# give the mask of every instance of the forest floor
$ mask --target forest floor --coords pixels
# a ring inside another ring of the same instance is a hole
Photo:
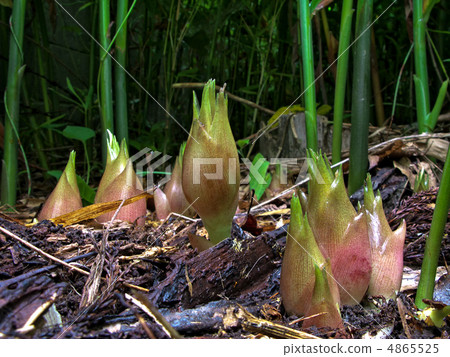
[[[417,319],[414,301],[426,239],[430,226],[438,188],[414,194],[409,188],[405,164],[392,148],[389,153],[372,159],[371,171],[374,188],[380,190],[387,218],[394,230],[404,218],[408,227],[404,249],[404,276],[401,291],[396,300],[386,301],[378,297],[367,298],[359,305],[341,307],[344,329],[301,329],[302,320],[294,316],[288,316],[283,309],[279,292],[281,264],[290,214],[290,194],[284,195],[251,211],[251,216],[257,221],[250,224],[247,216],[248,188],[242,190],[240,205],[242,213],[238,214],[233,225],[232,236],[211,249],[198,253],[189,243],[189,234],[203,235],[205,231],[200,221],[171,216],[163,222],[156,221],[154,213],[149,215],[146,225],[142,227],[115,221],[108,229],[92,221],[83,222],[65,227],[46,221],[33,225],[25,225],[36,213],[37,208],[31,199],[23,199],[14,214],[2,213],[0,217],[0,316],[0,337],[12,338],[252,338],[449,338],[450,328],[447,323],[440,329]],[[441,278],[435,292],[435,298],[449,305],[449,281],[445,268],[450,256],[450,223],[447,223],[441,251],[438,274]],[[421,157],[409,155],[409,164],[420,166]],[[361,198],[361,191],[351,196],[354,204]],[[62,260],[71,265],[57,264],[53,258]],[[27,245],[16,238],[26,240]]]

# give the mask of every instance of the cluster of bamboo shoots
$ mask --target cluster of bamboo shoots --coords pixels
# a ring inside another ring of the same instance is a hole
[[[166,185],[163,192],[160,188],[155,188],[154,197],[157,217],[164,220],[170,212],[191,216],[197,213],[201,217],[209,236],[211,243],[215,244],[230,236],[233,217],[238,204],[238,194],[240,179],[237,150],[228,120],[227,101],[223,87],[216,97],[214,80],[210,80],[204,87],[201,106],[200,106],[194,91],[193,120],[188,141],[180,150],[180,154],[176,159],[171,179]],[[115,137],[109,132],[107,164],[96,194],[95,202],[100,203],[129,198],[142,192],[143,188],[134,171],[130,161],[125,140],[119,145]],[[75,166],[75,154],[73,153],[59,182],[42,209],[39,219],[49,219],[82,207],[81,200],[76,181]],[[145,200],[143,199],[121,208],[117,218],[143,225],[145,221],[146,209]],[[110,221],[114,212],[104,214],[97,219],[101,222]]]
[[[309,163],[309,172],[311,176],[309,196],[293,197],[291,204],[291,219],[282,267],[280,288],[284,307],[289,314],[316,316],[305,321],[304,325],[342,327],[339,305],[357,305],[366,294],[393,298],[400,287],[403,265],[403,245],[405,237],[405,222],[394,233],[390,228],[383,211],[380,194],[374,195],[369,175],[366,181],[364,204],[356,212],[348,197],[341,168],[333,173],[326,158],[311,152]],[[237,209],[240,174],[238,168],[238,155],[228,119],[227,102],[223,87],[216,97],[214,80],[210,80],[204,87],[201,107],[194,92],[193,120],[187,144],[183,145],[177,158],[170,182],[166,186],[164,192],[158,188],[154,192],[155,204],[158,218],[163,219],[171,212],[193,215],[192,207],[201,218],[208,233],[210,243],[215,244],[230,236],[233,217]],[[129,198],[142,192],[143,188],[134,171],[129,158],[125,140],[119,145],[114,136],[109,132],[107,164],[95,198],[97,203]],[[72,152],[67,166],[56,187],[45,204],[39,219],[50,218],[82,207],[75,174],[75,154]],[[122,208],[117,218],[141,224],[145,223],[146,207],[145,200],[141,200]],[[107,213],[99,217],[100,222],[110,221],[113,213]]]
[[[369,174],[366,181],[364,203],[356,212],[348,197],[344,183],[343,173],[341,169],[333,173],[326,158],[312,153],[309,162],[309,172],[311,176],[308,196],[294,197],[291,202],[291,218],[282,266],[280,290],[285,310],[290,314],[310,316],[317,315],[304,321],[303,327],[314,325],[318,327],[326,326],[335,328],[342,327],[342,321],[339,310],[339,305],[354,305],[360,303],[365,295],[393,298],[400,288],[403,269],[403,246],[405,238],[406,228],[404,221],[396,231],[391,230],[384,213],[380,194],[374,195]]]
[[[143,187],[134,170],[130,160],[125,139],[119,145],[114,135],[108,131],[108,137],[107,141],[108,149],[106,166],[95,197],[95,203],[102,203],[131,198],[143,192]],[[53,218],[76,210],[82,208],[82,202],[77,184],[77,179],[75,171],[75,152],[72,151],[67,165],[55,188],[50,195],[44,204],[38,218],[40,220]],[[146,214],[146,199],[142,199],[121,208],[115,219],[127,221],[140,225],[144,225]],[[107,222],[112,219],[114,212],[107,212],[96,218],[101,223]]]

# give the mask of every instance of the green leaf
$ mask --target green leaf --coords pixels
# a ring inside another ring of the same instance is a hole
[[[413,192],[418,193],[422,191],[425,191],[429,189],[429,177],[428,175],[423,168],[422,168],[415,178]]]
[[[332,109],[333,108],[329,105],[325,104],[323,105],[321,105],[317,110],[317,115],[325,115],[329,113]]]
[[[425,89],[423,84],[421,80],[418,76],[414,75],[413,77],[415,85],[416,102],[417,112],[417,119],[419,126],[419,133],[422,133],[428,130],[426,128],[427,115],[428,115],[426,107],[426,100]]]
[[[94,203],[94,199],[95,197],[96,191],[87,184],[83,178],[78,175],[76,175],[78,188],[79,188],[81,198],[87,203],[90,204]],[[59,180],[63,172],[62,170],[48,170],[47,174]]]
[[[253,95],[257,95],[257,89],[259,88],[255,85],[256,86],[251,86],[240,88],[239,87],[239,92],[246,94]]]
[[[66,115],[67,114],[63,114],[59,116],[51,119],[46,122],[43,123],[38,126],[37,129],[46,129],[58,131],[60,134],[61,132],[56,129],[58,129],[63,127],[66,125],[63,123],[56,123],[61,119],[63,119]]]
[[[312,0],[310,3],[310,13],[314,12],[316,8],[320,2],[320,0]]]
[[[439,115],[442,108],[445,97],[447,90],[448,84],[448,80],[447,80],[442,83],[442,84],[440,89],[434,106],[432,110],[427,116],[427,120],[426,124],[428,128],[432,131],[433,131],[436,125],[438,118]]]
[[[271,124],[277,121],[281,115],[288,115],[300,112],[304,112],[305,108],[299,105],[292,105],[294,106],[286,107],[282,107],[277,110],[272,116],[267,123],[268,127],[275,128],[278,126],[278,122],[272,125]]]
[[[89,7],[93,5],[95,3],[93,2],[87,2],[87,3],[80,7],[77,12],[80,12]]]
[[[62,170],[50,170],[46,172],[48,173],[47,174],[51,176],[56,178],[58,181],[61,176],[63,172]]]
[[[80,104],[84,107],[85,105],[84,101],[82,99],[78,94],[73,87],[69,78],[70,77],[66,77],[66,81],[68,88],[73,95],[77,98]]]
[[[250,140],[251,139],[240,139],[236,142],[240,149],[242,149],[244,147],[249,144]]]
[[[90,204],[93,204],[95,199],[96,191],[86,183],[84,179],[78,175],[77,176],[77,183],[79,190],[81,198],[85,201]]]
[[[78,140],[83,142],[84,143],[89,139],[94,137],[95,133],[92,129],[79,126],[67,126],[62,133],[66,138]]]
[[[433,8],[440,0],[431,0],[427,1],[424,1],[423,7],[425,11],[423,13],[423,20],[425,21],[425,25],[428,22],[431,11]]]
[[[266,189],[270,184],[272,179],[272,175],[267,171],[269,166],[269,162],[264,158],[262,154],[259,153],[255,155],[252,164],[254,167],[261,159],[265,161],[262,164],[258,166],[258,172],[260,176],[265,180],[262,182],[256,178],[254,176],[252,172],[250,172],[250,180],[249,184],[250,190],[254,190],[256,199],[260,200]]]

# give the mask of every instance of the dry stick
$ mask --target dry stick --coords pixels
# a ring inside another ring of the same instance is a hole
[[[250,313],[243,307],[241,305],[237,304],[240,310],[238,314],[239,318],[242,320],[241,324],[244,330],[249,331],[255,333],[259,333],[271,337],[278,338],[301,339],[321,339],[321,338],[311,334],[284,326],[267,320],[257,318]]]
[[[56,225],[61,224],[65,226],[71,225],[89,219],[95,218],[106,212],[115,211],[122,201],[123,200],[118,200],[109,202],[93,204],[82,208],[48,220],[52,222]],[[140,194],[127,199],[125,201],[123,205],[131,204],[139,200],[148,197],[152,197],[146,191]],[[30,224],[26,226],[33,226],[36,224]]]
[[[39,254],[49,259],[70,269],[72,269],[84,275],[89,276],[89,272],[72,265],[68,264],[68,263],[53,256],[43,251],[32,244],[23,239],[11,232],[0,226],[0,231],[4,233],[14,239],[18,241],[22,244],[35,251]],[[145,292],[149,292],[149,290],[135,285],[124,282],[124,286]]]
[[[257,109],[271,115],[275,114],[275,111],[272,110],[245,99],[232,94],[226,91],[225,92],[229,98],[236,101]],[[172,88],[203,88],[205,84],[206,83],[194,83],[190,82],[192,83],[176,83],[172,85]],[[217,85],[215,87],[216,90],[220,90],[221,86]]]
[[[128,303],[125,299],[124,295],[123,295],[119,293],[114,293],[117,298],[125,308],[131,310],[135,317],[141,325],[148,336],[148,337],[152,339],[156,339],[156,337],[153,332],[148,326],[145,320],[138,312],[134,306]]]
[[[160,310],[156,309],[147,297],[140,293],[136,291],[135,296],[128,295],[130,294],[125,294],[125,298],[129,300],[134,304],[139,307],[147,314],[154,319],[154,320],[164,331],[168,336],[174,339],[178,339],[182,337],[171,325],[159,311]]]
[[[419,139],[442,138],[450,137],[450,134],[441,133],[435,134],[430,134],[425,133],[421,134],[417,134],[408,136],[398,137],[388,140],[379,144],[375,145],[367,150],[370,152],[374,150],[399,140],[406,141],[414,141]],[[293,191],[297,187],[302,185],[308,182],[310,178],[305,178],[305,179],[295,184],[289,188],[283,191],[278,195],[267,200],[253,207],[251,210],[252,211],[262,207],[267,204]],[[334,168],[349,161],[349,157],[331,166],[331,168]]]
[[[9,236],[14,239],[18,241],[22,244],[35,251],[39,254],[49,259],[78,272],[85,275],[89,275],[89,272],[69,264],[49,254],[38,248],[32,244],[23,239],[11,232],[0,226],[0,231],[1,231]]]

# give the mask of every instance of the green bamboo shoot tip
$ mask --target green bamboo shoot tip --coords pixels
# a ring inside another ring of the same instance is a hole
[[[214,119],[216,98],[215,97],[215,80],[210,79],[204,87],[202,95],[202,103],[200,109],[200,120],[205,126],[206,131],[209,131],[210,128]]]
[[[70,154],[68,162],[65,169],[66,175],[69,182],[72,182],[77,183],[75,170],[76,162],[76,153],[73,149]]]
[[[291,200],[291,215],[290,228],[292,225],[292,229],[296,230],[300,230],[300,227],[304,224],[302,223],[303,219],[303,214],[302,209],[299,198],[296,194],[294,194]]]
[[[108,129],[107,130],[107,149],[108,155],[107,160],[111,161],[115,160],[119,154],[120,150],[120,147],[118,142],[114,134]]]

